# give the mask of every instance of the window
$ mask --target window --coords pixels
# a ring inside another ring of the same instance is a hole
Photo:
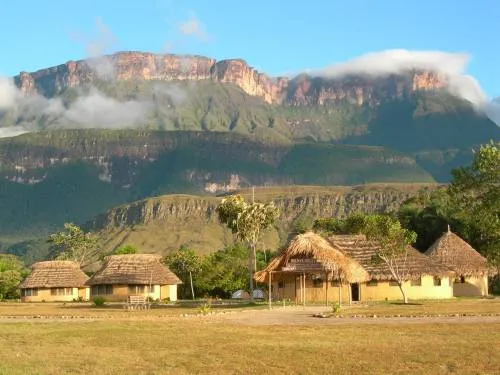
[[[455,283],[465,283],[465,278],[462,274],[460,277],[455,278]]]
[[[438,277],[434,277],[434,286],[441,286],[441,278]]]
[[[391,286],[395,287],[399,286],[396,280],[390,280],[389,282],[389,286]]]
[[[279,281],[278,284],[278,288],[284,288],[285,286],[285,285],[284,281]]]
[[[150,293],[154,293],[155,289],[155,287],[154,285],[148,286],[150,285],[129,285],[128,288],[130,294],[139,294]]]
[[[340,285],[340,284],[339,280],[332,280],[331,282],[331,286],[334,287],[339,287]]]
[[[422,281],[420,276],[418,279],[412,279],[411,282],[411,286],[420,286],[422,285]]]
[[[320,278],[317,278],[313,279],[313,286],[316,288],[322,288],[323,286],[323,280]]]
[[[73,295],[73,288],[51,288],[51,295],[54,296],[60,296]]]
[[[113,294],[113,286],[111,285],[93,285],[91,291],[92,295],[109,295]]]
[[[22,296],[26,297],[29,296],[38,296],[38,289],[34,288],[29,288],[31,289],[22,289]]]
[[[368,286],[377,286],[377,280],[370,280],[365,284]]]

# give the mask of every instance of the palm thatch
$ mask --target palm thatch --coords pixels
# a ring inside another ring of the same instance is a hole
[[[72,261],[44,261],[33,264],[31,268],[32,272],[23,280],[19,286],[20,289],[35,288],[63,288],[84,287],[86,282],[90,278],[79,268],[78,264]]]
[[[452,269],[458,274],[466,277],[473,276],[483,276],[488,274],[488,267],[487,260],[482,256],[465,241],[457,235],[449,230],[440,237],[440,238],[436,240],[426,252],[426,255]]]
[[[378,244],[373,241],[368,241],[364,235],[336,235],[329,237],[329,241],[349,257],[358,261],[369,274],[371,279],[376,280],[391,280],[393,277],[386,263],[379,259],[377,255]],[[405,267],[400,268],[402,272],[407,274],[409,279],[417,279],[424,275],[429,275],[438,277],[449,276],[455,274],[451,269],[421,253],[410,246],[408,252]]]
[[[313,232],[309,232],[295,236],[286,247],[278,257],[274,258],[264,270],[256,273],[254,277],[257,282],[266,282],[269,271],[280,272],[287,263],[292,259],[297,259],[312,258],[322,265],[324,270],[332,273],[333,279],[341,279],[351,283],[368,281],[369,275],[357,261],[348,257],[340,251],[332,246],[325,238]]]
[[[126,285],[147,285],[151,284],[158,285],[167,285],[182,284],[181,280],[162,263],[160,255],[150,254],[127,254],[125,255],[113,255],[105,258],[102,268],[98,271],[88,280],[87,285],[99,285],[103,284]]]

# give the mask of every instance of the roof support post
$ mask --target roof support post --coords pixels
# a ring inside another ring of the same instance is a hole
[[[268,296],[269,310],[273,309],[272,308],[272,294],[271,296],[272,288],[272,271],[269,271],[268,276]]]
[[[305,308],[306,304],[306,275],[307,274],[303,273],[303,305]]]
[[[326,282],[325,289],[325,306],[328,306],[328,272],[329,271],[325,270],[325,284]]]

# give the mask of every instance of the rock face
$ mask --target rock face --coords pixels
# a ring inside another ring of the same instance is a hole
[[[350,104],[360,105],[367,104],[371,106],[378,105],[383,100],[394,99],[408,97],[415,91],[434,90],[446,87],[446,77],[439,74],[430,72],[411,71],[404,75],[394,75],[382,77],[350,76],[334,79],[318,77],[312,77],[305,75],[299,75],[289,82],[286,103],[292,106],[315,105],[323,106],[344,101]]]
[[[167,196],[149,199],[118,207],[98,216],[86,224],[86,229],[98,231],[107,239],[105,251],[111,250],[115,246],[124,241],[141,247],[143,252],[156,252],[164,254],[176,249],[185,242],[201,253],[211,252],[231,243],[234,239],[230,232],[217,222],[216,207],[221,198],[189,196],[177,197]],[[349,188],[335,188],[322,192],[305,190],[298,193],[283,193],[273,201],[280,210],[280,216],[274,228],[266,234],[263,242],[267,248],[276,249],[287,241],[287,235],[293,231],[294,223],[300,222],[310,224],[314,219],[322,217],[345,217],[354,212],[374,213],[379,212],[387,212],[397,209],[403,201],[417,193],[417,188],[402,188],[387,186],[374,186],[363,191],[357,187]],[[262,199],[259,194],[266,190],[256,190],[256,199]],[[251,198],[243,193],[246,199]],[[176,233],[170,237],[168,233]]]
[[[300,75],[290,80],[286,77],[273,78],[250,67],[244,60],[238,59],[222,60],[218,62],[214,59],[202,56],[188,55],[158,54],[135,52],[120,52],[114,54],[85,60],[73,61],[54,67],[37,71],[33,73],[22,72],[14,78],[17,85],[25,94],[37,93],[50,97],[57,95],[68,88],[89,85],[98,80],[115,80],[119,81],[146,80],[172,81],[177,80],[213,80],[218,82],[234,84],[250,95],[258,97],[271,104],[285,104],[293,106],[308,105],[326,105],[346,100],[350,103],[360,105],[366,104],[375,105],[382,99],[405,97],[415,91],[440,89],[446,85],[446,78],[436,73],[412,71],[402,75],[374,78],[363,76],[353,76],[336,79]]]

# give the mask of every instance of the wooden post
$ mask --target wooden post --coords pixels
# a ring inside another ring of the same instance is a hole
[[[328,271],[325,270],[325,280],[326,284],[325,289],[326,287],[325,294],[325,306],[328,306]]]
[[[272,271],[269,271],[268,275],[269,279],[268,288],[268,294],[269,308],[271,311],[272,305],[272,294],[271,296],[272,288]]]
[[[303,286],[304,284],[303,293],[303,305],[305,308],[306,304],[306,275],[307,274],[303,273]]]
[[[348,285],[349,285],[348,289],[349,305],[353,304],[352,303],[352,290],[350,282]]]
[[[343,281],[339,280],[339,306],[343,305],[342,304],[342,282]]]

